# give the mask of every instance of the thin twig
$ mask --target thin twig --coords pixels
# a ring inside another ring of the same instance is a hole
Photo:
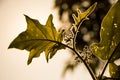
[[[93,79],[93,80],[97,80],[97,79],[91,68],[89,66],[85,61],[85,60],[82,59],[82,58],[77,51],[73,48],[69,47],[69,46],[62,43],[59,44],[61,44],[73,51],[82,61],[89,72],[90,74]]]
[[[84,20],[83,20],[79,23],[78,27],[76,26],[74,27],[77,27],[77,30],[73,36],[74,37],[73,40],[73,47],[76,51],[76,41],[77,35],[79,31],[80,27]]]
[[[76,40],[78,32],[82,23],[85,19],[83,19],[79,24],[77,28],[77,30],[74,35],[73,42],[73,48],[71,48],[73,49],[69,48],[74,51],[76,55],[80,58],[88,70],[90,74],[93,79],[93,80],[97,80],[97,79],[93,71],[85,61],[84,59],[83,61],[83,59],[79,54],[77,51],[76,46]]]

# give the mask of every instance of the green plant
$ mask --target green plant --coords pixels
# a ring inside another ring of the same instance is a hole
[[[30,53],[29,55],[27,64],[29,64],[31,63],[33,58],[38,57],[39,57],[42,52],[44,51],[47,62],[55,55],[58,50],[68,48],[73,51],[74,54],[77,55],[80,60],[82,60],[82,61],[88,70],[93,80],[99,80],[116,79],[120,79],[120,66],[118,66],[113,62],[116,60],[120,58],[120,52],[119,54],[120,48],[120,32],[119,34],[120,28],[120,10],[119,12],[120,6],[120,0],[118,0],[118,2],[112,6],[107,14],[104,18],[101,24],[100,37],[100,42],[91,44],[90,48],[94,55],[102,59],[102,60],[106,60],[106,63],[104,68],[103,69],[102,73],[98,76],[96,76],[92,69],[89,66],[86,60],[82,58],[79,51],[76,48],[76,38],[78,34],[79,30],[80,27],[83,21],[88,20],[88,16],[95,10],[97,3],[95,3],[83,13],[78,9],[77,11],[78,15],[77,18],[75,14],[73,14],[73,18],[75,22],[72,27],[71,32],[72,32],[72,36],[70,39],[73,43],[72,47],[66,44],[62,43],[62,42],[64,39],[63,35],[64,31],[65,30],[61,30],[59,33],[55,28],[54,25],[52,22],[53,16],[51,15],[49,16],[47,21],[45,25],[40,24],[38,20],[34,19],[31,18],[26,15],[25,14],[27,25],[27,30],[23,32],[16,38],[13,41],[10,45],[9,48],[17,48],[22,50],[24,49],[29,51]],[[110,75],[112,77],[107,77],[103,76],[107,66],[109,65],[109,69]],[[74,33],[73,31],[74,29]]]

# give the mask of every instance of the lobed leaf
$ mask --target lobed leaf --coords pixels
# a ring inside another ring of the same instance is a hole
[[[104,18],[101,25],[100,36],[100,42],[98,43],[93,44],[92,43],[91,48],[94,54],[104,60],[107,60],[114,51],[115,49],[115,53],[112,58],[111,61],[113,61],[119,58],[120,58],[120,46],[118,45],[120,42],[120,0],[118,0],[118,2],[111,7],[107,14]],[[117,46],[117,50],[116,48]]]
[[[17,48],[22,50],[24,49],[29,51],[30,52],[28,60],[28,64],[30,64],[33,58],[38,57],[40,56],[40,52],[41,54],[44,50],[46,58],[47,62],[49,59],[50,58],[54,57],[52,56],[58,51],[56,50],[63,49],[64,47],[64,46],[58,43],[62,42],[62,32],[59,34],[55,28],[53,23],[52,22],[53,17],[54,16],[50,15],[46,23],[46,25],[44,25],[40,24],[38,20],[34,19],[32,19],[26,15],[25,14],[27,25],[27,30],[18,35],[19,36],[15,38],[10,45],[9,48]]]

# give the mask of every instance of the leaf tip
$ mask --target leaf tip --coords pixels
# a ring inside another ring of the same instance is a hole
[[[14,48],[13,42],[9,44],[11,45],[8,46],[8,49],[13,48]]]
[[[95,2],[94,5],[97,5],[97,2]]]
[[[29,59],[27,62],[27,66],[28,65],[33,61]]]
[[[94,10],[96,8],[97,4],[97,2],[96,2],[92,5],[94,6],[93,9]]]
[[[23,13],[24,17],[25,15],[26,21],[30,19],[31,19],[28,15],[24,14]]]
[[[50,61],[48,60],[50,59],[46,58],[47,63]]]
[[[26,17],[29,17],[25,14],[22,14]]]
[[[49,19],[53,20],[51,19],[53,19],[53,15],[51,13],[48,18]]]
[[[51,14],[48,16],[53,17],[53,15]]]
[[[8,48],[9,50],[11,47],[11,45],[9,45]]]
[[[75,23],[76,26],[78,24],[78,20],[75,14],[72,14],[73,19]]]

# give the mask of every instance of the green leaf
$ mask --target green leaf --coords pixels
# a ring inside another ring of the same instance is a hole
[[[86,11],[82,13],[80,9],[77,9],[78,16],[77,18],[75,14],[72,15],[72,16],[75,22],[74,26],[77,26],[80,22],[85,20],[89,18],[86,18],[93,12],[96,7],[97,3],[95,3],[90,7],[86,10]]]
[[[118,0],[118,2],[110,8],[110,9],[107,14],[104,18],[101,25],[100,36],[100,42],[98,43],[92,44],[91,47],[92,50],[95,55],[103,59],[103,60],[107,60],[114,51],[115,49],[115,53],[112,58],[111,61],[113,61],[119,58],[120,58],[120,46],[117,45],[120,43],[120,0]],[[117,50],[116,47],[116,46],[118,46]]]
[[[109,63],[109,68],[110,76],[113,78],[120,78],[120,66],[118,66],[114,63]]]
[[[50,57],[51,59],[53,56],[57,51],[57,50],[65,48],[64,46],[59,43],[61,43],[63,39],[62,36],[62,32],[60,33],[57,32],[52,22],[53,17],[54,16],[50,15],[46,23],[46,25],[44,25],[40,24],[38,20],[34,19],[32,19],[29,17],[25,15],[27,24],[27,30],[23,32],[19,35],[18,36],[18,37],[14,39],[12,43],[10,44],[9,48],[17,48],[22,50],[24,49],[30,51],[29,57],[28,59],[28,63],[29,65],[34,57],[38,57],[40,56],[40,52],[41,54],[44,50],[46,58],[47,62],[48,61]]]

